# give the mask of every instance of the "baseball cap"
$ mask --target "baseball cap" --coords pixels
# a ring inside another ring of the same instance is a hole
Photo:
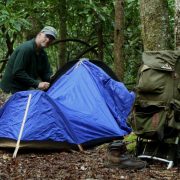
[[[40,31],[42,32],[46,34],[46,35],[50,35],[54,37],[55,40],[57,37],[57,32],[55,28],[51,26],[46,26]]]

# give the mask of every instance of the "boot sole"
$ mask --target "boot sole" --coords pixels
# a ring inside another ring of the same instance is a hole
[[[139,167],[127,166],[119,164],[111,164],[107,163],[106,162],[105,167],[110,168],[118,168],[132,170],[141,170],[145,168],[146,168],[146,164],[145,163],[143,167]]]

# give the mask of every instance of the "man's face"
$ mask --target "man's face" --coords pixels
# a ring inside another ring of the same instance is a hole
[[[49,46],[54,40],[53,36],[43,33],[40,33],[40,44],[42,48],[45,48]]]

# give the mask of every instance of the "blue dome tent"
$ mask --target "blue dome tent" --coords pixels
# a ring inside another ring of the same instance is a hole
[[[59,145],[55,148],[61,148],[62,144],[70,147],[81,144],[81,145],[98,140],[103,140],[103,141],[121,138],[123,136],[129,134],[131,130],[126,123],[126,120],[131,110],[135,97],[134,92],[129,92],[123,84],[114,80],[100,68],[86,60],[78,62],[55,81],[47,92],[35,90],[18,92],[13,95],[0,110],[0,147],[14,147],[18,138],[22,124],[24,114],[27,108],[27,102],[30,93],[32,95],[22,133],[20,147],[45,148],[53,148],[52,144]],[[34,142],[37,146],[32,146]],[[45,144],[45,147],[40,145]],[[48,141],[51,145],[47,144]]]

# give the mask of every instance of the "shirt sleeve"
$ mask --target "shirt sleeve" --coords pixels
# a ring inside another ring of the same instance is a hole
[[[18,52],[16,58],[14,59],[15,63],[14,61],[13,73],[12,71],[13,75],[13,79],[19,83],[24,83],[22,84],[28,87],[28,88],[32,87],[37,88],[39,83],[39,80],[34,79],[27,74],[26,70],[28,67],[29,61],[30,63],[31,54],[31,50],[30,50],[27,48],[21,48]]]
[[[41,63],[39,64],[40,68],[40,74],[39,74],[42,81],[50,82],[50,78],[52,75],[52,71],[49,61],[48,62],[48,57],[45,51],[43,51],[41,58]]]

